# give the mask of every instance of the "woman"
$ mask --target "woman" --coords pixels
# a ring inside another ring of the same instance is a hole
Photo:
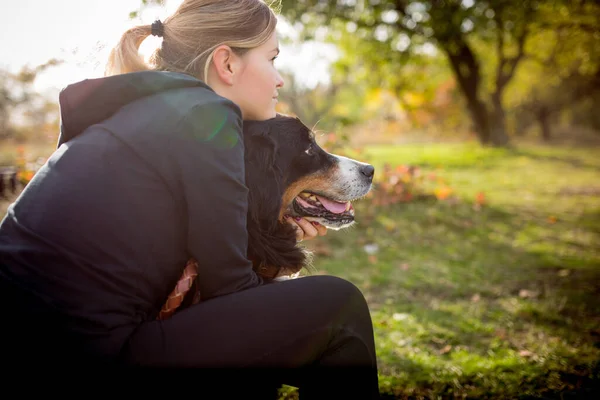
[[[129,29],[111,53],[105,77],[72,84],[60,93],[61,131],[58,148],[10,208],[0,227],[0,272],[2,297],[10,303],[5,331],[14,364],[54,368],[58,359],[69,362],[72,367],[123,366],[163,368],[243,368],[247,372],[269,367],[270,373],[255,377],[256,386],[270,390],[282,383],[297,385],[303,398],[351,393],[355,399],[377,397],[377,369],[372,325],[367,305],[360,291],[348,281],[324,275],[268,284],[255,274],[246,256],[247,236],[246,230],[247,192],[244,182],[242,120],[262,120],[274,117],[278,90],[284,84],[273,63],[279,52],[274,13],[260,0],[187,0],[166,21]],[[161,322],[155,318],[190,256],[199,260],[198,281],[202,301]],[[139,44],[152,33],[164,39],[153,58],[152,69],[138,55]],[[300,227],[299,240],[325,235],[325,228],[302,221],[288,221]],[[345,371],[341,387],[332,381],[340,370]],[[349,381],[350,372],[361,373]]]

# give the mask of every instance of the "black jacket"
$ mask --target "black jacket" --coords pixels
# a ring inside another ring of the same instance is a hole
[[[246,214],[248,189],[245,185],[244,156],[241,112],[234,103],[218,95],[201,81],[183,74],[149,71],[82,81],[67,87],[60,93],[61,131],[58,148],[10,207],[0,226],[0,278],[21,288],[55,310],[66,313],[72,328],[95,340],[103,352],[117,352],[132,330],[141,322],[153,319],[180,276],[188,257],[195,257],[199,262],[199,289],[203,300],[261,285],[264,281],[253,272],[247,256]]]

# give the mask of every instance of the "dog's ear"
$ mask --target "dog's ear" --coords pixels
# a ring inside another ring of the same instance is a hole
[[[253,261],[256,272],[266,278],[273,278],[282,267],[295,272],[300,270],[306,263],[308,253],[302,249],[297,247],[295,229],[289,224],[278,220],[282,204],[282,197],[285,189],[283,173],[279,156],[279,149],[275,135],[270,134],[272,129],[278,129],[278,125],[274,119],[269,121],[244,123],[244,131],[246,178],[246,184],[249,190],[247,228],[249,235],[248,254]]]
[[[280,167],[277,162],[278,145],[270,134],[268,123],[249,123],[244,132],[246,179],[246,184],[249,189],[249,217],[263,229],[272,230],[277,219],[282,205],[283,183],[283,175]]]

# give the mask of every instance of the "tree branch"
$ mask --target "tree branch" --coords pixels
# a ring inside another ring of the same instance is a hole
[[[417,23],[414,29],[411,29],[402,24],[402,18],[399,18],[395,25],[400,30],[411,35],[416,33],[417,34],[425,35],[422,29]],[[405,0],[395,0],[394,5],[395,11],[399,13],[403,17],[408,17],[405,11],[408,4]]]
[[[525,26],[518,39],[518,51],[516,56],[510,59],[507,59],[507,65],[509,65],[509,70],[505,73],[503,73],[502,78],[500,82],[504,87],[513,76],[515,71],[518,64],[525,55],[524,50],[524,46],[527,35],[528,37],[529,30],[527,26]]]
[[[511,80],[519,63],[525,55],[525,44],[529,31],[529,26],[528,26],[532,11],[531,7],[528,7],[524,12],[522,22],[523,26],[520,34],[517,39],[517,47],[518,45],[517,55],[511,58],[506,58],[504,52],[504,27],[500,25],[498,49],[499,63],[497,72],[496,87],[497,93],[501,92],[506,84]],[[497,22],[502,22],[499,16],[500,12],[497,12]]]
[[[406,16],[406,14],[405,10],[408,5],[406,1],[404,0],[395,0],[394,4],[395,6],[395,10],[403,16]]]
[[[600,26],[589,23],[579,22],[572,22],[568,23],[540,23],[536,25],[542,29],[556,30],[563,29],[579,29],[588,33],[596,33],[600,32]]]
[[[504,69],[507,62],[504,52],[504,28],[503,21],[501,17],[501,10],[497,9],[494,15],[494,21],[496,22],[497,30],[497,45],[496,52],[497,50],[498,63],[496,71],[496,92],[500,92],[503,85],[503,81]]]

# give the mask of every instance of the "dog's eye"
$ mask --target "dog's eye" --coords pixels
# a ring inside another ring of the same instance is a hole
[[[305,150],[305,154],[309,155],[309,156],[313,155],[313,146],[311,145]]]

